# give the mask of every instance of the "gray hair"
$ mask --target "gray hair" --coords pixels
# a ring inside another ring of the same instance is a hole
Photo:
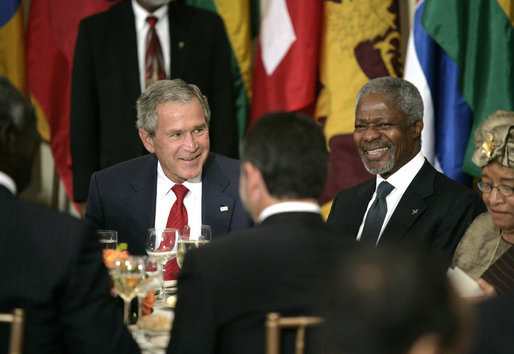
[[[180,79],[172,80],[159,80],[152,84],[141,94],[136,103],[137,113],[137,119],[136,126],[146,131],[150,136],[154,136],[157,125],[157,110],[159,105],[163,103],[189,103],[193,98],[197,98],[202,107],[207,125],[209,125],[211,112],[208,104],[207,97],[203,95],[198,87],[193,84],[188,84],[184,81]]]
[[[424,107],[422,98],[417,88],[410,82],[399,78],[391,77],[382,77],[371,80],[359,90],[356,100],[355,111],[356,112],[361,99],[368,94],[377,93],[383,93],[389,95],[395,103],[397,109],[398,109],[405,113],[407,124],[409,127],[417,121],[422,121]]]

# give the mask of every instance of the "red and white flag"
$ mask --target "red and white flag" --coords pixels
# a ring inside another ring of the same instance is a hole
[[[265,5],[260,26],[260,30],[255,62],[253,92],[253,96],[250,119],[250,125],[263,114],[279,110],[290,111],[301,111],[312,114],[317,94],[318,67],[323,7],[323,1],[315,0],[268,0]]]

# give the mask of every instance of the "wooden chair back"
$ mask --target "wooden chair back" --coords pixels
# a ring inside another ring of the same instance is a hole
[[[304,354],[305,347],[306,328],[315,327],[321,324],[323,320],[319,317],[311,316],[283,317],[278,313],[273,313],[268,313],[265,324],[266,330],[266,354],[280,354],[281,340],[281,330],[288,328],[296,328],[295,351],[296,354]]]
[[[10,332],[8,350],[8,354],[23,354],[23,344],[25,324],[25,311],[19,308],[15,308],[12,313],[0,313],[0,322],[10,323]]]

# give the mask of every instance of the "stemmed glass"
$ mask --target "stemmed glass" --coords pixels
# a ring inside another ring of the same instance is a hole
[[[124,322],[128,327],[129,323],[129,313],[131,300],[136,296],[143,282],[145,274],[145,261],[143,257],[139,256],[127,256],[125,257],[121,257],[116,259],[113,266],[110,270],[110,274],[113,280],[114,286],[117,292],[124,302]]]
[[[181,269],[182,268],[185,256],[188,251],[193,248],[197,248],[205,244],[210,242],[212,238],[212,233],[210,225],[201,225],[199,230],[195,231],[198,232],[195,238],[194,234],[194,229],[192,230],[189,225],[185,225],[182,233],[179,237],[178,245],[177,250],[177,263]],[[193,232],[193,236],[190,235]]]
[[[156,258],[147,256],[143,256],[145,260],[145,274],[144,278],[143,283],[140,290],[137,295],[138,299],[138,327],[141,331],[141,324],[143,312],[143,304],[146,296],[148,292],[160,289],[163,281],[162,272],[162,266],[161,261]]]
[[[147,230],[146,241],[146,251],[148,255],[159,260],[162,266],[162,276],[164,276],[164,269],[168,261],[174,259],[176,256],[176,243],[179,236],[179,230],[174,228],[151,228]],[[159,297],[162,301],[165,297],[165,285],[163,280],[160,291],[158,298]]]
[[[104,249],[116,249],[117,245],[118,235],[117,236],[117,231],[113,230],[97,230],[96,233],[98,237],[99,241],[102,245]]]

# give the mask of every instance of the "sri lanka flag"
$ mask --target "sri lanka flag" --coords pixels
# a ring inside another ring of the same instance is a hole
[[[24,28],[23,9],[21,0],[2,0],[0,3],[0,74],[7,76],[12,83],[21,91],[26,92],[25,58],[24,45]]]
[[[514,0],[418,0],[408,46],[404,78],[414,83],[421,91],[425,106],[425,126],[423,138],[423,153],[448,176],[464,184],[470,184],[471,176],[479,176],[481,171],[471,161],[474,131],[487,116],[499,109],[514,110],[514,73],[513,69],[514,57]]]

